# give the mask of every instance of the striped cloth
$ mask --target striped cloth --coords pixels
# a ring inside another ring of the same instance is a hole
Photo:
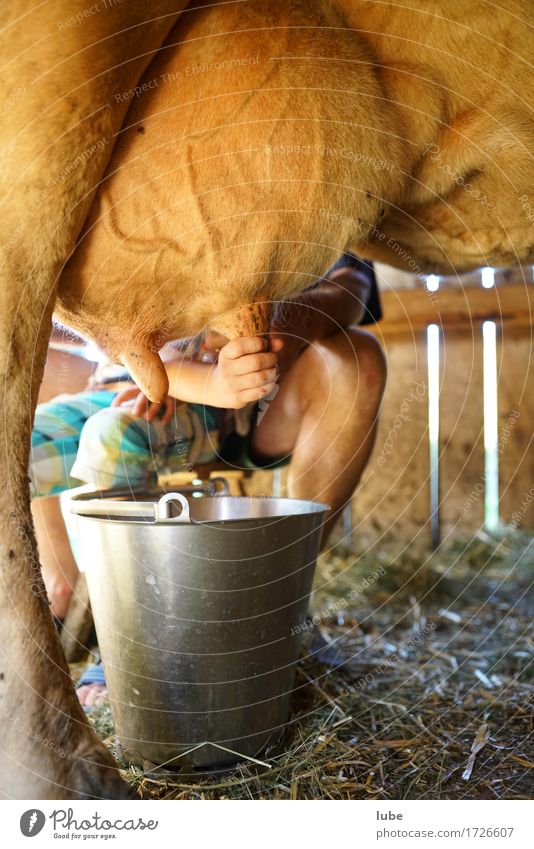
[[[38,406],[32,436],[29,476],[32,497],[54,495],[85,482],[104,488],[115,487],[137,487],[156,483],[158,474],[190,469],[196,463],[208,462],[216,458],[219,448],[219,427],[220,411],[213,407],[177,402],[171,422],[165,425],[157,419],[149,423],[142,418],[134,417],[127,406],[111,407],[115,391],[97,391],[59,396],[52,401]]]

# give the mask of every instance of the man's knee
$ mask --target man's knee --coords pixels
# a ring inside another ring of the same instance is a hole
[[[317,352],[327,366],[336,367],[336,380],[342,379],[363,381],[367,390],[374,390],[380,398],[385,388],[387,373],[387,367],[385,355],[381,345],[374,335],[356,328],[351,328],[339,332],[322,340],[318,345]]]
[[[387,376],[387,363],[384,351],[378,339],[372,334],[368,332],[356,329],[348,330],[350,340],[356,353],[357,358],[366,370],[366,372],[372,379],[373,383],[382,393],[385,387]]]

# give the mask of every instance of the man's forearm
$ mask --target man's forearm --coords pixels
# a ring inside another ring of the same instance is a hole
[[[343,328],[359,323],[363,315],[369,292],[370,284],[365,276],[355,271],[349,274],[344,269],[340,269],[317,287],[297,294],[279,306],[276,316],[276,326],[279,331],[290,333],[297,332],[299,336],[309,342],[329,336]]]

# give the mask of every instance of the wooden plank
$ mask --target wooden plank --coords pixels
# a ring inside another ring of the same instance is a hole
[[[512,330],[505,325],[498,337],[497,344],[499,426],[499,464],[500,510],[501,520],[506,523],[513,523],[523,528],[534,529],[534,365],[534,344],[532,329]]]
[[[180,471],[167,474],[160,474],[158,477],[158,484],[164,487],[168,490],[173,487],[178,488],[191,485],[193,481],[199,479],[203,481],[207,481],[214,478],[223,478],[226,482],[228,490],[228,494],[235,496],[241,496],[245,492],[243,484],[247,472],[244,470],[237,470],[226,464],[221,462],[213,462],[204,464],[197,464],[194,471]]]
[[[485,289],[481,287],[450,288],[429,292],[423,289],[387,291],[381,293],[384,318],[374,331],[381,335],[389,336],[424,328],[432,322],[445,327],[463,327],[467,329],[485,320],[493,320],[506,322],[514,326],[529,326],[534,318],[534,286],[515,283]]]
[[[382,406],[374,451],[359,487],[353,498],[353,539],[358,547],[390,539],[424,548],[429,546],[429,476],[426,336],[421,330],[410,339],[391,339],[384,342],[388,364],[388,380]]]
[[[243,487],[245,495],[256,496],[272,496],[273,492],[273,472],[266,470],[257,470],[243,480]],[[283,495],[287,495],[287,488]]]
[[[445,329],[442,336],[440,368],[440,509],[441,541],[446,540],[450,536],[469,535],[484,525],[484,447],[483,424],[483,354],[481,325],[468,330]]]
[[[421,290],[423,278],[412,273],[378,262],[374,262],[374,269],[380,289],[384,291],[404,289]],[[510,268],[494,268],[494,279],[497,286],[516,283],[521,285],[534,283],[534,266],[529,265],[525,266],[517,266]],[[481,287],[482,269],[479,268],[459,275],[449,276],[439,276],[440,289],[453,288],[459,289],[467,287]]]
[[[495,270],[495,281],[496,285],[500,285],[504,283],[509,284],[517,283],[523,285],[534,282],[534,266],[514,266],[516,267]]]

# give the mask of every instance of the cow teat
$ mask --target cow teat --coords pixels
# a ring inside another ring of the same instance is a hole
[[[240,337],[265,335],[269,332],[272,303],[268,302],[256,302],[233,309],[217,316],[210,322],[210,328],[231,340]]]
[[[167,374],[158,352],[160,345],[152,342],[150,338],[131,338],[118,357],[126,367],[139,388],[151,401],[158,402],[162,401],[168,393],[169,384]],[[240,337],[266,335],[270,329],[271,302],[257,302],[238,307],[215,317],[210,324],[211,331],[230,340]]]
[[[157,402],[163,401],[168,393],[169,385],[168,377],[162,361],[155,346],[146,341],[137,341],[137,344],[129,344],[128,348],[120,354],[120,358],[135,382],[150,401]]]

